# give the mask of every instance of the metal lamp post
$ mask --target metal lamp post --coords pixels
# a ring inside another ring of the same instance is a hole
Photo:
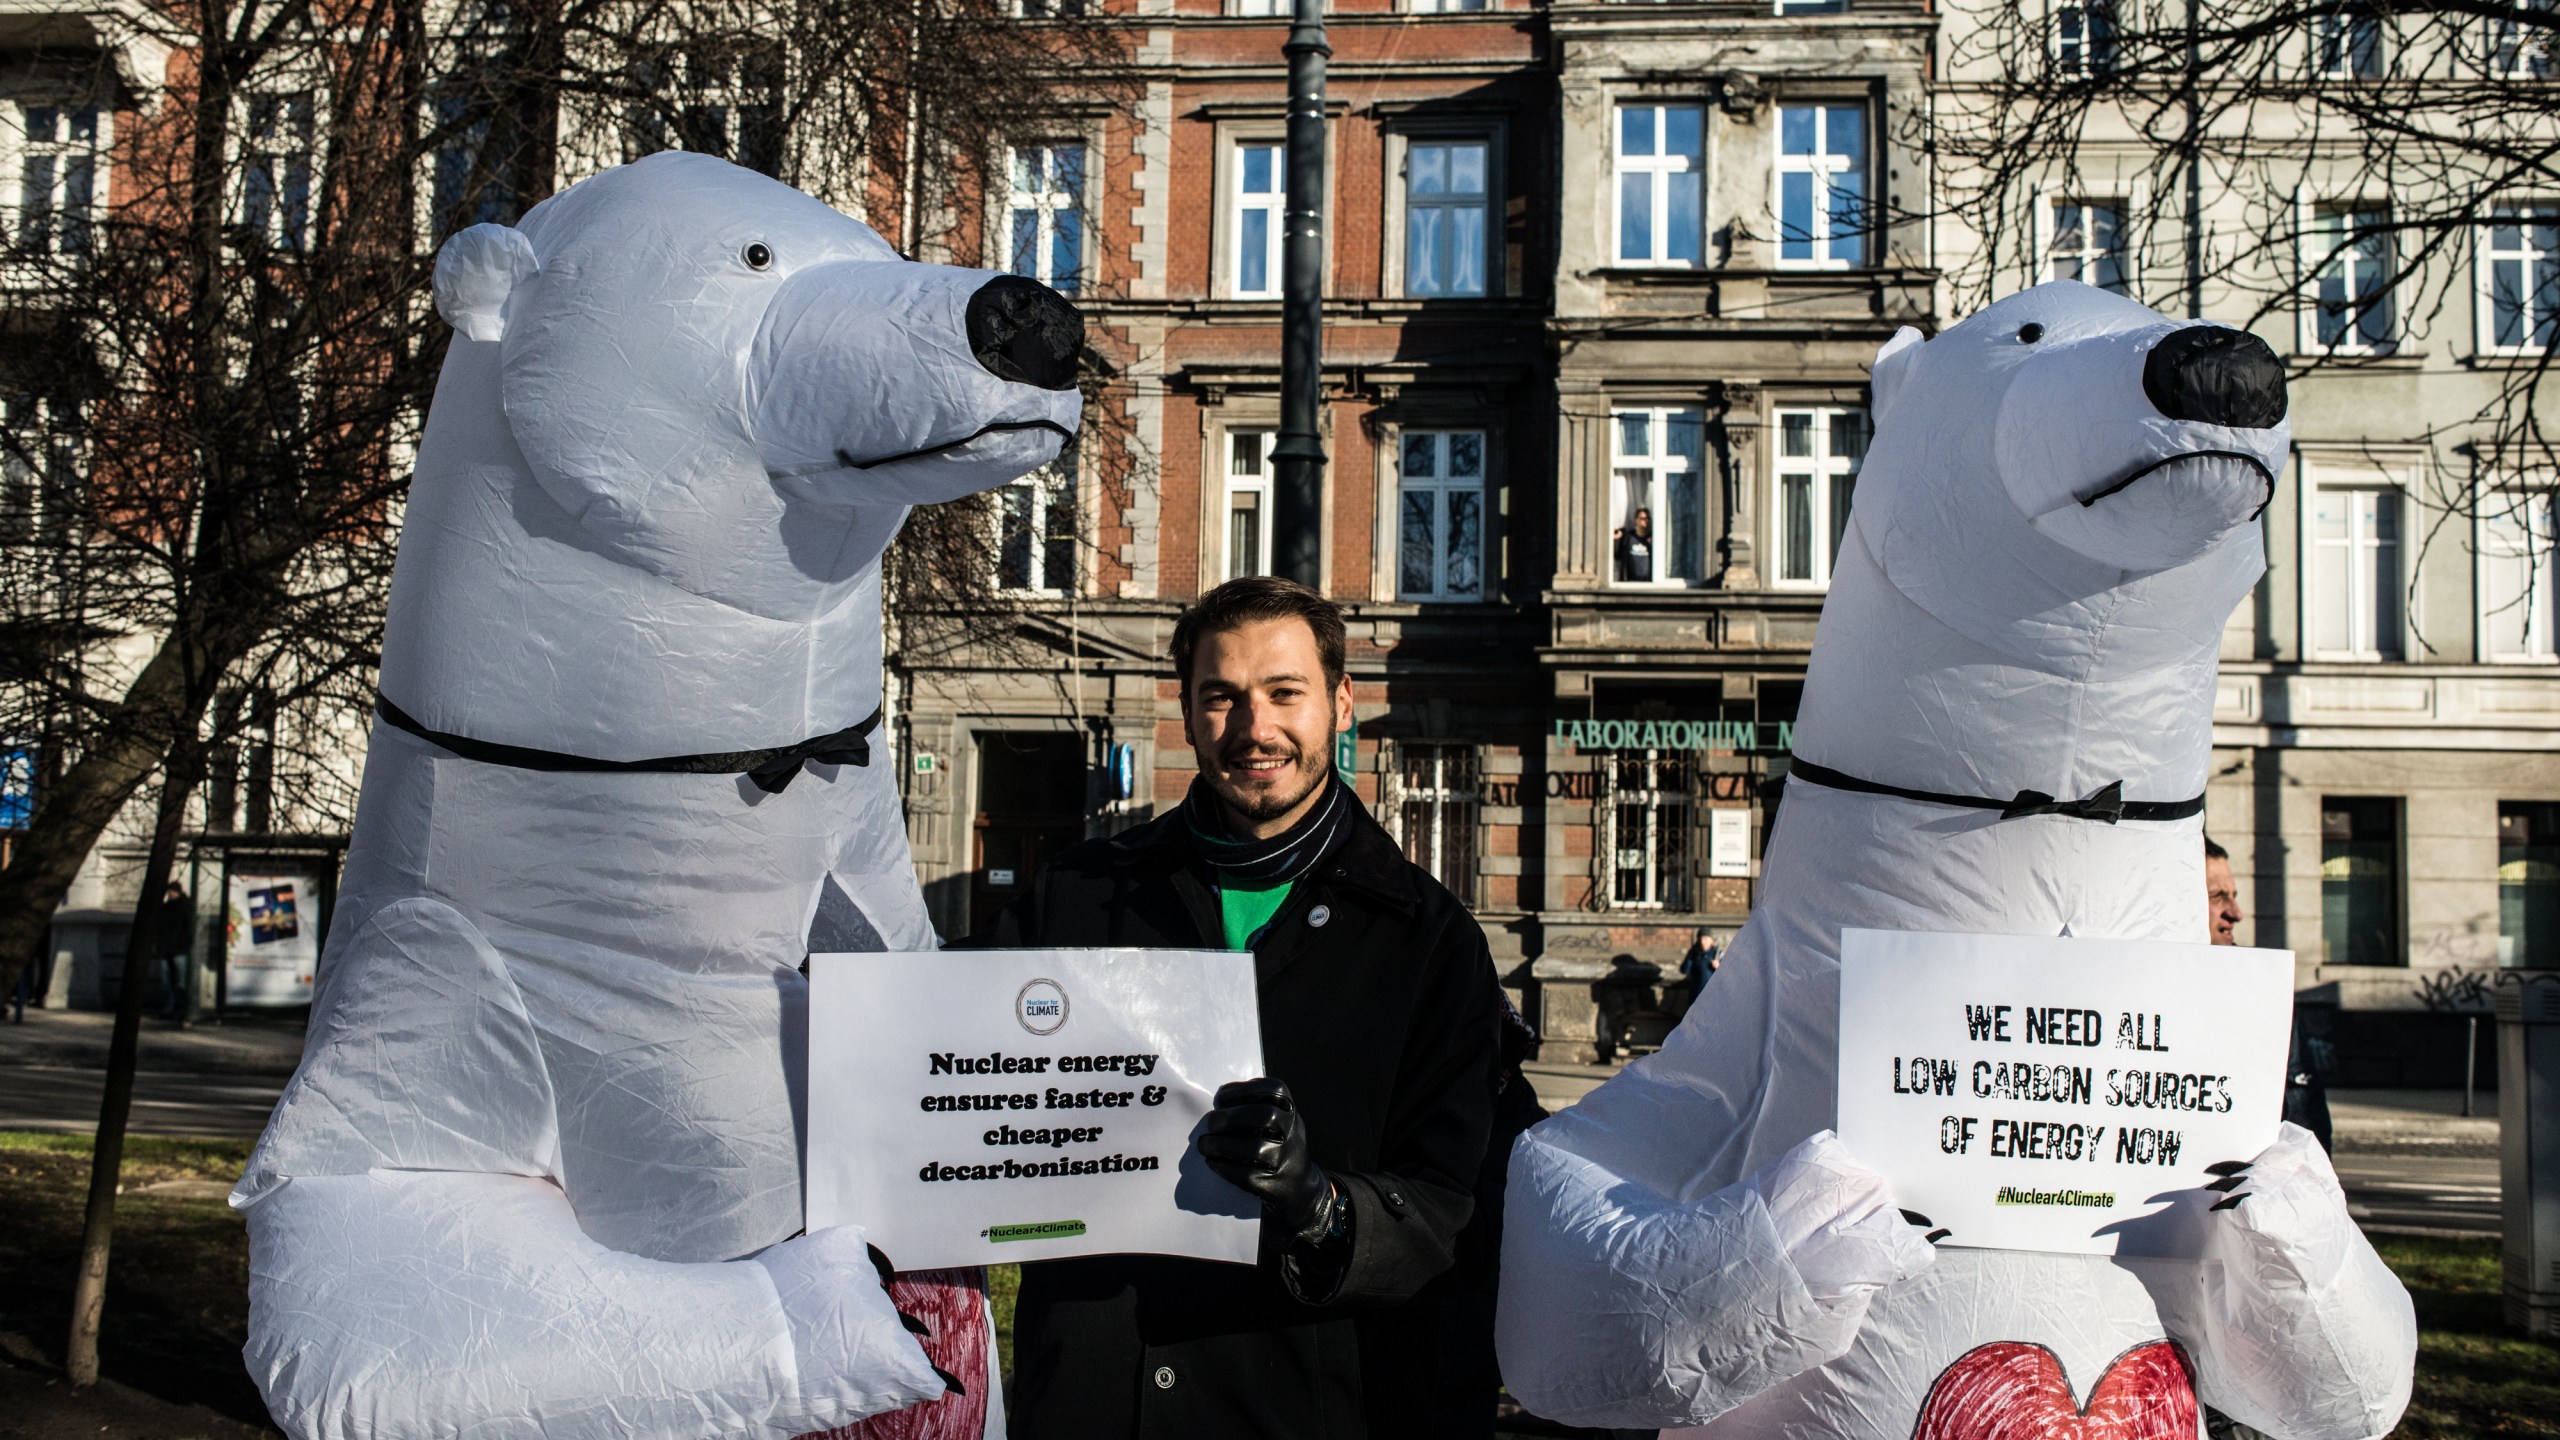
[[[1325,178],[1325,77],[1330,48],[1325,36],[1324,0],[1294,0],[1294,23],[1283,49],[1289,60],[1286,205],[1284,224],[1281,424],[1272,454],[1276,472],[1274,541],[1278,574],[1313,588],[1322,588],[1322,479],[1325,457],[1320,426],[1322,349],[1323,249]]]

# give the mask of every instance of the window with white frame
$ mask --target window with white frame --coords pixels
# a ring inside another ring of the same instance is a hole
[[[1225,579],[1271,574],[1274,522],[1272,481],[1275,469],[1271,456],[1276,444],[1275,430],[1232,430],[1227,433]]]
[[[1484,583],[1485,529],[1485,435],[1479,431],[1406,430],[1401,436],[1399,478],[1398,591],[1406,601],[1482,599]]]
[[[1017,13],[1024,18],[1047,18],[1080,16],[1085,13],[1084,0],[1017,0]]]
[[[1704,412],[1686,408],[1617,409],[1612,416],[1611,580],[1620,586],[1691,586],[1704,580],[1705,517]]]
[[[2479,304],[2485,348],[2497,353],[2520,354],[2548,350],[2560,337],[2560,202],[2536,201],[2498,206],[2485,230],[2479,269]]]
[[[1490,143],[1483,139],[1414,139],[1408,143],[1406,154],[1406,234],[1405,293],[1414,297],[1482,296],[1487,290]]]
[[[316,137],[316,104],[311,91],[252,94],[245,99],[240,136],[241,170],[238,223],[242,231],[276,249],[298,252],[309,243],[314,215]]]
[[[1474,898],[1480,793],[1476,747],[1455,742],[1394,742],[1388,771],[1390,803],[1386,810],[1406,858],[1427,872],[1464,902]]]
[[[2125,266],[2124,201],[2113,199],[2058,199],[2051,202],[2049,211],[2048,280],[2077,280],[2117,294],[2129,294]]]
[[[71,403],[38,394],[21,392],[0,397],[0,542],[31,539],[48,518],[65,515],[78,486],[80,469],[79,416]]]
[[[1680,752],[1646,750],[1611,753],[1599,761],[1608,794],[1600,810],[1605,822],[1602,853],[1606,868],[1606,899],[1611,909],[1689,910],[1693,805],[1690,760]]]
[[[1011,156],[1011,195],[1008,207],[1007,269],[1072,295],[1080,286],[1084,262],[1084,207],[1086,147],[1080,142],[1041,142],[1014,147]]]
[[[1850,512],[1858,470],[1868,444],[1868,416],[1863,409],[1836,407],[1781,408],[1776,412],[1775,501],[1772,512],[1777,554],[1776,578],[1782,584],[1819,587],[1829,584]]]
[[[2393,245],[2388,207],[2380,205],[2322,204],[2313,208],[2305,262],[2312,275],[2312,343],[2320,348],[2366,353],[2387,348],[2393,339]]]
[[[2513,79],[2543,79],[2560,73],[2560,17],[2552,13],[2560,7],[2560,0],[2511,0],[2510,13],[2488,20],[2485,50],[2486,67],[2492,76]]]
[[[2405,627],[2401,544],[2403,497],[2396,487],[2313,485],[2311,590],[2306,606],[2314,658],[2358,660],[2396,660],[2402,657]]]
[[[33,254],[87,255],[102,194],[98,181],[104,152],[101,135],[102,110],[91,104],[29,103],[14,106],[18,132],[18,178],[15,222],[10,237],[19,252]]]
[[[2382,28],[2379,13],[2354,0],[2341,0],[2318,13],[2312,20],[2311,53],[2313,73],[2320,78],[2371,79],[2382,76],[2384,59]]]
[[[1229,0],[1229,15],[1256,17],[1285,17],[1294,13],[1293,0]]]
[[[2100,75],[2113,70],[2116,56],[2116,10],[2111,0],[2063,0],[2052,7],[2051,18],[2052,55],[2056,70],[2065,75]]]
[[[1072,447],[1050,464],[995,491],[997,582],[1002,589],[1019,592],[1067,595],[1078,587],[1077,467]]]
[[[1620,263],[1695,267],[1702,256],[1703,107],[1693,105],[1636,104],[1618,106],[1615,142],[1617,258]]]
[[[2477,543],[2481,617],[2480,658],[2489,663],[2552,663],[2555,658],[2555,616],[2560,616],[2560,606],[2555,606],[2555,525],[2553,493],[2548,490],[2524,491],[2491,489],[2482,492]]]
[[[1407,7],[1409,13],[1443,13],[1480,12],[1491,8],[1487,0],[1411,0]]]
[[[1233,249],[1232,295],[1236,298],[1277,298],[1281,293],[1285,195],[1285,145],[1278,141],[1250,140],[1235,145],[1231,232]]]
[[[1779,263],[1783,266],[1850,268],[1868,263],[1868,113],[1864,104],[1780,105],[1779,109]]]

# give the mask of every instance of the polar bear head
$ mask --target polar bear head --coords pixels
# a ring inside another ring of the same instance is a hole
[[[2257,524],[2289,449],[2283,365],[2262,340],[2227,326],[2173,320],[2132,301],[2074,281],[2044,284],[2001,300],[1926,342],[1906,327],[1880,351],[1873,374],[1876,439],[1859,477],[1853,525],[1894,587],[1943,623],[2000,652],[2057,670],[2132,669],[2207,649],[2265,566]]]
[[[783,184],[707,156],[670,152],[601,173],[534,207],[515,228],[483,224],[456,234],[436,261],[435,301],[464,344],[500,348],[505,424],[536,482],[601,550],[690,591],[772,618],[799,618],[833,604],[895,534],[908,506],[953,498],[1011,480],[1056,457],[1077,431],[1081,317],[1052,290],[1016,276],[905,261],[868,227]]]

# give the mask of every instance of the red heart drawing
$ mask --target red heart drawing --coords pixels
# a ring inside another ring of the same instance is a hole
[[[980,1440],[984,1430],[989,1389],[996,1382],[981,1272],[972,1268],[901,1272],[888,1287],[889,1298],[901,1313],[924,1323],[927,1332],[919,1338],[930,1361],[965,1386],[963,1393],[947,1393],[940,1399],[908,1407],[800,1440]]]
[[[2198,1408],[2189,1361],[2175,1341],[2161,1340],[2140,1345],[2119,1356],[2098,1380],[2085,1406],[2078,1405],[2059,1357],[2041,1344],[1998,1342],[1978,1346],[1953,1362],[1935,1381],[1913,1432],[1913,1440],[2193,1440],[2198,1434]]]

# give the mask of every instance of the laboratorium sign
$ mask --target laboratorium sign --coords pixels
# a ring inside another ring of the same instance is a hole
[[[1706,751],[1792,751],[1792,723],[1713,720],[1610,720],[1556,719],[1554,738],[1580,753],[1632,750]]]

